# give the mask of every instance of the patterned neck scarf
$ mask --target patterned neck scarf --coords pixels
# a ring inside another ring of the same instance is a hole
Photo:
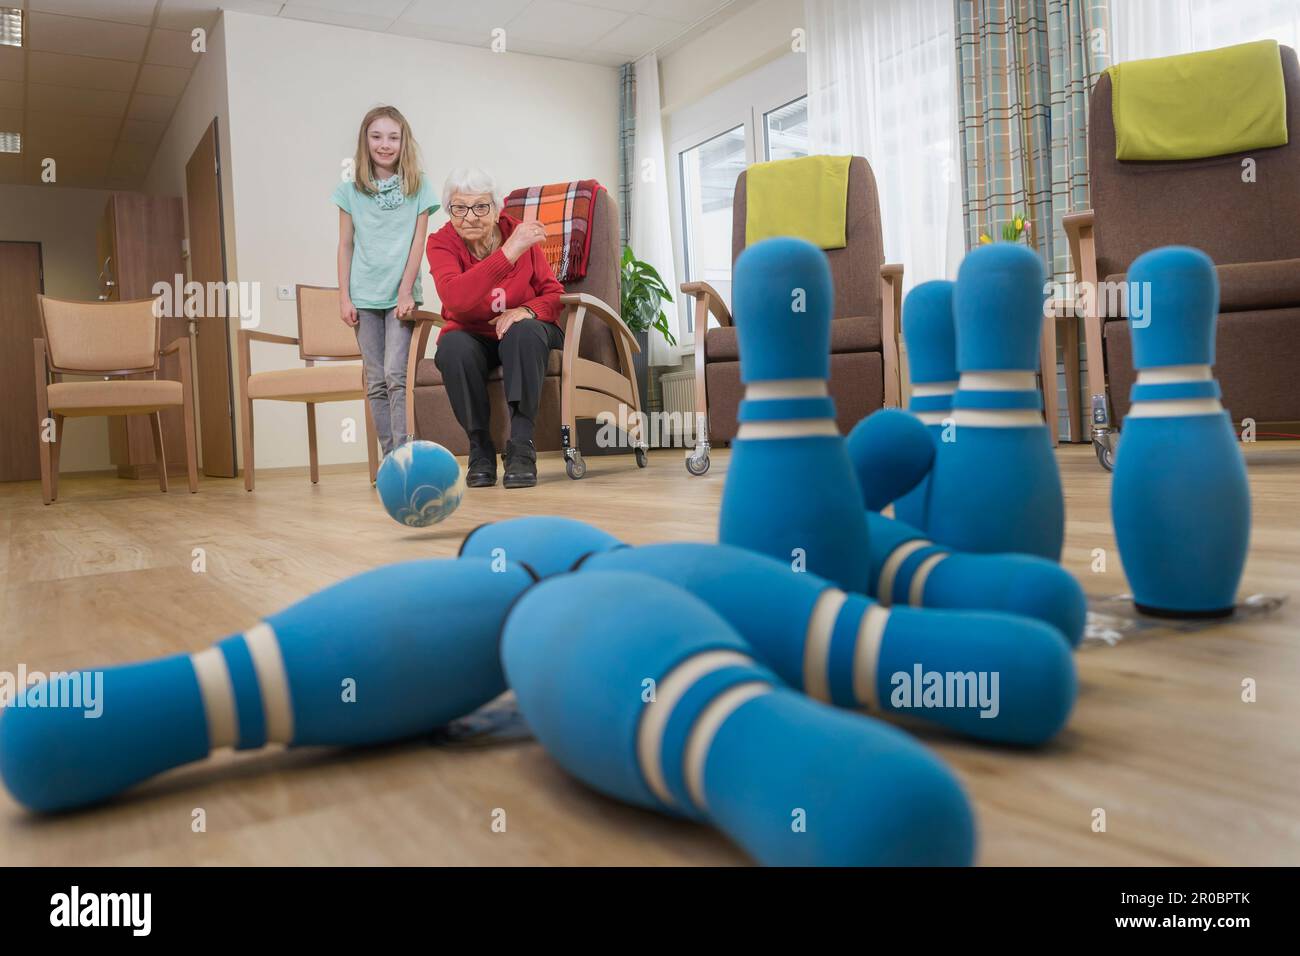
[[[378,191],[374,198],[381,209],[389,210],[401,206],[404,201],[404,194],[401,187],[402,183],[400,174],[395,174],[386,179],[376,181],[375,185]]]

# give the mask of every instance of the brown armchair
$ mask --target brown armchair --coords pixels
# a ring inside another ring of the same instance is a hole
[[[899,406],[901,392],[898,351],[898,318],[901,309],[903,265],[884,264],[878,193],[871,169],[865,157],[852,157],[849,169],[845,248],[826,250],[835,290],[831,345],[830,395],[835,402],[838,428],[845,434],[864,416],[883,406]],[[696,420],[706,426],[686,464],[692,474],[701,475],[708,469],[710,443],[731,441],[738,431],[737,412],[744,390],[740,380],[739,350],[733,319],[719,294],[705,282],[687,282],[680,291],[694,298]],[[739,174],[733,200],[733,264],[745,247],[746,221],[746,172]],[[708,316],[716,318],[720,326],[708,329]]]
[[[1237,422],[1249,417],[1260,423],[1300,422],[1300,391],[1295,384],[1295,371],[1300,365],[1300,179],[1300,68],[1294,49],[1281,46],[1289,143],[1279,147],[1183,161],[1117,161],[1110,76],[1101,75],[1090,98],[1089,151],[1092,209],[1064,217],[1077,282],[1096,291],[1099,278],[1107,283],[1123,283],[1130,264],[1143,252],[1162,245],[1181,244],[1199,247],[1215,261],[1220,285],[1215,372],[1223,391],[1223,404]],[[1135,379],[1128,326],[1123,313],[1107,295],[1085,295],[1089,308],[1084,315],[1087,373],[1094,446],[1103,465],[1110,468],[1114,445],[1111,420],[1122,420],[1129,407],[1129,391]]]
[[[184,419],[188,486],[192,493],[199,489],[189,339],[183,336],[160,348],[161,320],[154,312],[154,299],[107,303],[70,301],[39,295],[38,302],[44,338],[34,339],[37,419],[41,433],[40,454],[43,499],[46,506],[56,501],[64,419],[68,417],[147,415],[150,421],[161,492],[169,491],[160,411],[180,406]],[[181,381],[159,379],[160,357],[175,352],[179,357]],[[67,382],[61,379],[66,375],[103,376],[108,380]],[[51,441],[43,438],[47,422],[52,422]],[[150,374],[149,379],[127,379],[125,375]]]
[[[645,439],[640,427],[641,403],[632,356],[640,350],[633,333],[620,318],[620,259],[617,203],[603,188],[594,196],[590,257],[585,278],[565,285],[560,323],[566,335],[563,349],[550,352],[535,429],[537,451],[563,450],[568,475],[577,480],[585,475],[586,465],[578,445],[577,421],[610,415],[615,423],[630,422],[629,435],[639,467],[647,466]],[[453,413],[436,361],[424,355],[433,328],[442,326],[442,317],[428,312],[416,312],[417,327],[408,360],[408,433],[442,444],[456,455],[468,455],[468,439]],[[496,447],[504,447],[508,436],[508,416],[500,367],[489,375],[489,396]]]

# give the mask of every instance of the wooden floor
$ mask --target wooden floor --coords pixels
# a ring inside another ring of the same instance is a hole
[[[326,471],[314,488],[303,473],[259,474],[256,494],[246,494],[238,480],[204,479],[198,495],[115,478],[64,478],[59,503],[43,508],[36,483],[0,485],[0,669],[61,670],[194,651],[333,581],[391,561],[455,553],[463,534],[485,521],[535,512],[583,517],[632,543],[712,537],[729,454],[715,451],[712,471],[697,480],[686,475],[680,451],[663,451],[642,471],[625,459],[591,458],[586,480],[569,481],[558,458],[543,458],[538,488],[471,490],[455,516],[425,532],[398,527],[380,510],[362,467]],[[1273,615],[1192,632],[1148,631],[1111,645],[1089,642],[1077,653],[1081,691],[1070,727],[1051,745],[1035,752],[982,746],[936,733],[922,735],[956,768],[976,804],[982,864],[1298,864],[1300,856],[1300,442],[1246,445],[1254,502],[1254,535],[1242,593],[1269,592],[1290,597]],[[98,810],[51,819],[33,818],[0,792],[0,864],[734,864],[746,858],[714,831],[621,806],[570,781],[532,741],[476,746],[411,743],[359,753],[314,750],[229,754],[167,775]],[[1126,591],[1110,525],[1107,476],[1084,446],[1063,446],[1060,455],[1069,515],[1064,562],[1097,598]],[[1257,681],[1258,702],[1241,701],[1245,678]],[[1107,570],[1093,574],[1095,548],[1107,549]],[[506,810],[506,832],[493,832],[493,813]],[[206,833],[191,830],[197,808],[206,814]],[[1098,807],[1106,813],[1106,833],[1091,827]],[[192,571],[198,547],[206,553],[206,572]]]

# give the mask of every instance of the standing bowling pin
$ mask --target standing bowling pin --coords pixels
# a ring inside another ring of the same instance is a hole
[[[549,753],[569,772],[608,795],[658,811],[713,823],[763,865],[968,865],[974,854],[974,824],[969,803],[953,773],[909,735],[872,719],[827,707],[783,686],[772,672],[753,661],[749,645],[709,607],[681,589],[643,574],[594,571],[548,578],[521,598],[507,620],[502,639],[502,660],[523,716]]]
[[[776,559],[728,546],[699,543],[672,543],[629,548],[593,555],[582,562],[578,571],[628,571],[646,574],[684,589],[706,603],[752,645],[756,658],[788,683],[822,702],[884,714],[903,714],[980,739],[1030,745],[1045,743],[1064,726],[1075,700],[1075,668],[1069,648],[1059,631],[1037,620],[1006,613],[883,607],[863,595],[847,594],[814,574],[794,572]],[[931,689],[928,700],[921,693],[927,684]]]
[[[625,546],[621,541],[601,529],[581,521],[559,516],[538,515],[519,517],[483,524],[473,530],[463,539],[459,552],[460,556],[521,563],[542,578],[570,570],[576,561],[591,553]]]
[[[719,537],[722,542],[754,550],[787,562],[805,560],[806,568],[850,590],[864,591],[867,579],[866,526],[859,490],[828,392],[833,288],[825,254],[806,240],[776,237],[750,246],[736,261],[733,290],[742,379],[747,389],[738,411],[739,427],[722,496]]]
[[[1204,617],[1229,615],[1233,608],[1249,545],[1251,506],[1244,460],[1228,414],[1220,403],[1220,388],[1212,373],[1219,283],[1211,259],[1198,249],[1174,246],[1149,251],[1135,260],[1128,273],[1129,288],[1138,287],[1150,309],[1141,321],[1129,316],[1136,378],[1116,457],[1112,486],[1112,517],[1122,563],[1139,611],[1157,616]]]
[[[937,542],[965,552],[1023,552],[1059,561],[1064,536],[1064,503],[1059,473],[1035,378],[1044,311],[1044,269],[1036,253],[1013,243],[997,243],[972,250],[962,262],[954,293],[959,383],[953,398],[953,441],[940,441],[931,478],[926,532]]]
[[[937,449],[942,440],[945,420],[950,418],[953,398],[958,379],[955,330],[953,312],[953,283],[944,279],[919,284],[907,295],[902,312],[902,333],[906,347],[911,388],[908,409],[924,423]],[[925,532],[930,482],[927,474],[912,490],[895,501],[894,513],[897,518]]]
[[[273,742],[289,745],[364,745],[423,734],[490,701],[506,689],[498,654],[498,635],[510,604],[536,580],[518,564],[497,572],[486,559],[423,559],[376,569],[337,583],[200,652],[60,676],[29,688],[0,713],[0,776],[15,799],[33,811],[56,811],[98,802],[163,771],[204,758],[217,748],[254,749]],[[89,720],[79,708],[47,705],[100,674],[101,714]]]

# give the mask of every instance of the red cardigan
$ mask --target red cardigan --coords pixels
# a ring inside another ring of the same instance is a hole
[[[495,289],[504,290],[504,309],[527,306],[535,312],[539,320],[556,324],[560,306],[559,298],[564,292],[543,254],[541,244],[534,245],[512,264],[500,248],[481,261],[472,257],[465,242],[449,222],[428,237],[426,251],[431,274],[442,306],[441,313],[446,322],[441,331],[460,330],[487,337],[496,336],[491,323],[502,310],[493,310]],[[503,243],[520,221],[501,213],[499,222]]]

